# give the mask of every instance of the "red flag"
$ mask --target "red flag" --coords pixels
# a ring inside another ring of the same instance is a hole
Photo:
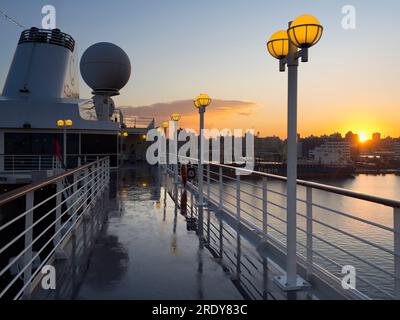
[[[61,156],[61,146],[58,139],[55,136],[53,139],[53,153],[56,157],[60,158]]]

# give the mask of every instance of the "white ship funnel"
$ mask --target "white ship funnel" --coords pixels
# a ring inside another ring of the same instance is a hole
[[[49,30],[44,30],[36,28],[32,28],[22,32],[5,84],[3,92],[4,96],[10,97],[46,99],[51,98],[79,98],[79,77],[76,64],[75,51],[75,42],[73,38],[57,29]]]

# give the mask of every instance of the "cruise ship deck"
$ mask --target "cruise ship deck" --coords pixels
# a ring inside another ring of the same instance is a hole
[[[164,186],[160,187],[158,179],[154,179],[154,170],[145,165],[121,169],[117,194],[120,210],[110,212],[108,220],[95,243],[93,253],[90,258],[87,272],[73,298],[80,299],[236,299],[243,299],[232,282],[229,274],[222,269],[218,260],[205,248],[200,248],[198,239],[195,233],[187,231],[185,219],[166,191]]]
[[[395,267],[399,266],[398,255],[379,244],[352,233],[345,227],[341,230],[335,226],[340,218],[331,219],[332,214],[336,214],[385,232],[393,230],[389,227],[334,209],[338,199],[345,197],[361,204],[367,202],[380,210],[381,214],[392,215],[397,219],[400,202],[316,183],[299,180],[299,225],[298,250],[296,254],[297,285],[289,287],[286,281],[288,258],[285,245],[291,240],[285,233],[285,178],[255,171],[250,177],[235,176],[236,167],[209,163],[205,165],[203,193],[199,193],[200,186],[198,177],[189,180],[178,174],[177,165],[152,166],[139,162],[111,170],[109,156],[9,192],[0,197],[0,206],[5,214],[0,229],[2,233],[1,244],[0,297],[8,299],[56,299],[199,300],[228,299],[233,300],[368,299],[372,296],[397,298],[399,283],[398,278],[377,264],[389,258]],[[343,287],[342,266],[336,261],[358,263],[360,272],[358,289]],[[372,268],[385,272],[380,287],[374,283],[375,279],[369,275]],[[331,197],[320,205],[321,198],[312,199],[311,195],[319,195],[322,191]],[[364,250],[367,246],[381,250],[371,256],[371,251]],[[398,233],[396,227],[393,232],[396,253]],[[320,208],[331,213],[324,221]]]
[[[303,299],[309,297],[306,293],[285,295],[273,282],[272,278],[278,274],[277,270],[258,254],[257,250],[243,238],[228,224],[218,219],[211,211],[209,218],[205,224],[207,238],[205,242],[200,242],[196,231],[190,231],[190,217],[197,216],[195,199],[195,195],[183,189],[181,184],[178,188],[178,201],[174,200],[174,184],[171,178],[159,168],[143,163],[124,167],[112,175],[109,207],[106,211],[106,218],[96,224],[96,232],[87,232],[93,220],[84,219],[81,225],[77,228],[73,246],[66,250],[69,259],[56,259],[53,264],[62,274],[57,275],[57,290],[43,290],[40,285],[33,290],[32,299],[123,300],[232,300],[255,299]],[[83,233],[91,234],[91,238]]]

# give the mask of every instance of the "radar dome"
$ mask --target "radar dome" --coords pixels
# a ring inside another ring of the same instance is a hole
[[[105,42],[101,42],[90,46],[84,53],[81,59],[80,64],[81,75],[88,86],[92,88],[94,94],[101,94],[110,96],[119,94],[119,90],[123,88],[129,80],[131,73],[131,64],[128,56],[121,48],[114,44]]]

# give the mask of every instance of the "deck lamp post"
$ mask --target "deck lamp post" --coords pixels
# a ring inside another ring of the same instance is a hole
[[[174,178],[176,186],[179,184],[179,176],[178,172],[179,168],[179,161],[178,152],[176,151],[176,163],[174,167]],[[181,117],[181,115],[179,114],[173,114],[171,117],[171,121],[173,121],[175,129],[177,130],[178,130],[178,122],[180,121]],[[173,135],[174,133],[174,142],[176,145],[176,150],[179,150],[178,149],[178,139],[177,134],[175,138],[175,130],[174,130]]]
[[[165,142],[167,145],[167,130],[169,127],[169,122],[163,122],[162,125],[163,130],[164,134]],[[165,158],[164,160],[167,165],[168,162],[168,154],[169,153],[165,152]],[[165,146],[166,148],[166,150],[168,150],[167,146]]]
[[[199,196],[198,203],[198,221],[199,219],[198,228],[198,234],[202,242],[203,240],[203,222],[204,218],[203,209],[204,205],[203,194],[203,164],[202,145],[204,137],[203,138],[204,120],[204,115],[207,107],[211,104],[212,100],[208,95],[203,93],[198,96],[194,101],[195,108],[198,108],[200,116],[200,129],[199,134],[200,138],[198,151],[198,190]]]
[[[67,166],[67,129],[73,126],[73,121],[68,119],[69,120],[58,120],[57,122],[57,126],[63,130],[63,161],[64,167],[66,170]]]
[[[123,159],[121,155],[122,155],[123,149],[122,151],[123,147],[123,139],[128,137],[129,135],[129,133],[127,132],[119,132],[119,136],[120,140],[119,145],[120,155],[120,159],[119,161],[121,166],[123,163]]]
[[[275,279],[280,286],[287,291],[300,289],[306,285],[303,280],[297,277],[297,268],[296,263],[297,249],[296,245],[297,229],[296,215],[297,217],[297,183],[297,85],[299,58],[303,62],[308,62],[308,49],[317,43],[320,39],[323,32],[323,28],[317,18],[310,15],[303,15],[290,22],[287,30],[282,30],[273,34],[267,44],[267,48],[270,54],[279,60],[279,68],[280,72],[285,72],[285,66],[288,66],[288,120],[287,143],[287,262],[287,272],[286,277],[279,277]]]

